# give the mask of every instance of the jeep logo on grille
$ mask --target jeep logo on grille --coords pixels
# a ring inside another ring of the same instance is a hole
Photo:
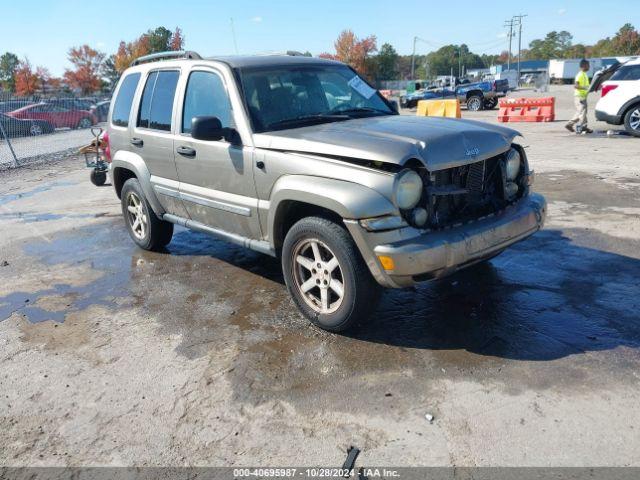
[[[470,157],[474,157],[478,155],[479,153],[479,148],[477,147],[470,149],[466,149],[465,156]]]

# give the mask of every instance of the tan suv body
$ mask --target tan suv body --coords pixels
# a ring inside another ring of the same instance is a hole
[[[112,177],[132,239],[143,248],[158,249],[170,243],[174,224],[201,231],[267,254],[281,257],[285,281],[300,310],[320,327],[338,332],[367,317],[378,298],[377,286],[404,287],[442,276],[491,257],[543,227],[546,205],[543,197],[529,192],[533,178],[523,149],[512,141],[519,134],[511,129],[473,121],[403,116],[350,68],[338,62],[298,56],[226,57],[204,59],[191,52],[176,52],[145,57],[125,71],[114,94],[108,121]]]

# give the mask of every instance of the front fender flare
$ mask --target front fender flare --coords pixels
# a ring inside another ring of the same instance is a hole
[[[391,201],[373,189],[357,183],[329,178],[301,175],[289,175],[281,177],[274,185],[270,197],[270,205],[268,217],[268,234],[272,242],[275,237],[276,221],[279,207],[286,201],[298,201],[327,209],[334,212],[344,219],[360,219],[394,214],[399,215],[398,210]]]
[[[160,218],[165,212],[154,191],[150,180],[151,175],[142,157],[132,152],[120,150],[115,154],[110,167],[110,171],[112,175],[112,184],[113,182],[113,174],[117,168],[123,168],[132,171],[136,176],[146,197],[154,212]]]

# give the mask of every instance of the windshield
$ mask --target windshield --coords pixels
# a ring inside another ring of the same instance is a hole
[[[244,69],[240,72],[245,99],[255,132],[261,132],[300,127],[323,122],[342,121],[365,116],[390,115],[395,114],[381,96],[348,67],[340,65],[315,65],[309,66]]]

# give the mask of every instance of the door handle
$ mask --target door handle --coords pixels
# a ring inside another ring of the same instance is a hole
[[[143,140],[139,138],[131,138],[130,141],[131,144],[135,146],[139,146],[139,147],[143,146]]]
[[[178,154],[188,157],[195,157],[196,155],[196,150],[193,148],[184,146],[180,146],[176,150]]]

